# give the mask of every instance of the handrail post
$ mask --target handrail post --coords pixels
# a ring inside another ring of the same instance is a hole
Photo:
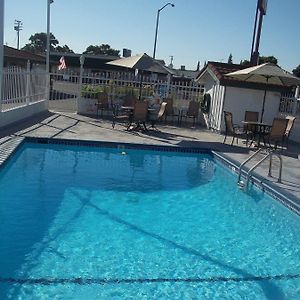
[[[272,164],[273,156],[271,151],[270,156],[269,165],[269,169],[268,176],[271,177],[272,177]]]

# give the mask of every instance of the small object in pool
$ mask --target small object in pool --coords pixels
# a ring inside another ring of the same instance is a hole
[[[124,151],[121,152],[122,155],[126,155],[127,153]]]

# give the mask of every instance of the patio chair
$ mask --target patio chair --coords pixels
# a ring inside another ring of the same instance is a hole
[[[179,111],[176,111],[173,105],[173,98],[169,97],[165,99],[166,104],[167,102],[166,111],[164,116],[165,118],[165,122],[167,121],[167,117],[170,116],[172,117],[172,121],[173,121],[173,117],[177,117],[177,123],[179,123],[179,119],[180,115]]]
[[[109,105],[108,94],[106,93],[100,93],[98,96],[96,106],[96,114],[98,118],[99,116],[99,112],[101,112],[101,116],[103,116],[103,111],[109,111],[111,110]]]
[[[287,148],[288,146],[289,136],[294,124],[296,117],[292,116],[286,116],[286,118],[288,121],[284,137],[285,142],[286,146]]]
[[[128,126],[127,125],[127,130],[129,130],[132,125],[132,123],[135,123],[136,125],[133,129],[137,130],[138,129],[142,128],[141,125],[143,125],[145,131],[146,129],[147,131],[146,123],[148,111],[148,106],[147,102],[139,101],[137,101],[134,106],[134,109],[132,117]]]
[[[168,107],[168,103],[166,102],[162,102],[159,109],[158,113],[155,114],[151,113],[149,117],[149,119],[151,123],[151,128],[153,129],[157,129],[155,125],[155,124],[163,118],[163,116],[165,116],[167,105]]]
[[[119,115],[120,111],[118,106],[113,106],[113,111],[112,124],[112,128],[116,128],[115,127],[116,122],[120,121],[121,122],[127,122],[126,128],[127,127],[129,126],[127,125],[131,123],[132,114],[132,111],[122,111],[121,115],[120,113]]]
[[[288,119],[278,118],[274,118],[270,132],[266,137],[271,148],[271,141],[274,145],[274,147],[276,150],[278,145],[280,142],[282,147],[283,147],[284,137],[285,139],[285,134],[287,129]]]
[[[187,121],[187,118],[191,118],[193,119],[193,127],[195,127],[195,123],[199,113],[200,103],[194,100],[191,100],[189,103],[188,109],[186,113],[185,114],[181,114],[181,119],[180,123],[181,123],[183,117],[185,117]]]
[[[232,113],[230,112],[224,111],[225,129],[225,136],[223,142],[224,144],[226,141],[227,136],[232,136],[232,140],[231,144],[232,146],[235,138],[237,139],[237,145],[238,143],[238,137],[243,135],[244,133],[243,129],[238,126],[233,124],[233,120]]]
[[[122,106],[126,106],[128,107],[132,106],[133,107],[137,101],[138,101],[136,97],[131,95],[126,95],[122,104]]]
[[[244,131],[246,135],[246,142],[247,146],[250,138],[253,142],[256,132],[256,127],[255,125],[251,125],[247,124],[249,125],[244,125]],[[258,122],[259,116],[259,112],[253,111],[245,111],[245,115],[244,120],[246,122]]]

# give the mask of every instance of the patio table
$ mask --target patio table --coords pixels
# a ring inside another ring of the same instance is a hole
[[[253,121],[242,121],[243,124],[255,127],[254,134],[254,136],[249,146],[250,147],[254,141],[256,136],[257,148],[260,148],[261,146],[261,141],[262,137],[264,139],[264,136],[269,132],[272,126],[272,125],[263,122]],[[264,144],[265,144],[265,140],[264,140]]]

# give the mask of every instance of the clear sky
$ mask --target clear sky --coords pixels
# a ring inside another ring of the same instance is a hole
[[[158,34],[156,58],[164,59],[166,63],[170,64],[170,56],[174,56],[173,65],[178,68],[183,65],[190,69],[196,69],[198,59],[201,65],[208,60],[227,62],[230,53],[232,53],[234,63],[239,63],[241,59],[249,59],[251,48],[255,14],[257,0],[174,0],[175,7],[168,6],[161,11]],[[108,44],[113,48],[120,50],[127,48],[132,49],[132,55],[145,52],[152,56],[153,50],[156,19],[157,10],[169,1],[158,0],[55,0],[51,6],[51,31],[62,45],[67,44],[74,52],[81,53],[90,45]],[[265,56],[274,55],[278,60],[280,66],[290,71],[300,64],[300,40],[299,36],[300,22],[299,14],[300,10],[300,0],[269,0],[267,14],[264,18],[260,47],[260,54]],[[21,46],[28,42],[30,35],[39,32],[46,32],[46,16],[47,0],[5,0],[5,11],[4,40],[7,45],[16,47],[17,43],[16,33],[14,29],[14,19],[23,21],[23,29],[21,33]]]

